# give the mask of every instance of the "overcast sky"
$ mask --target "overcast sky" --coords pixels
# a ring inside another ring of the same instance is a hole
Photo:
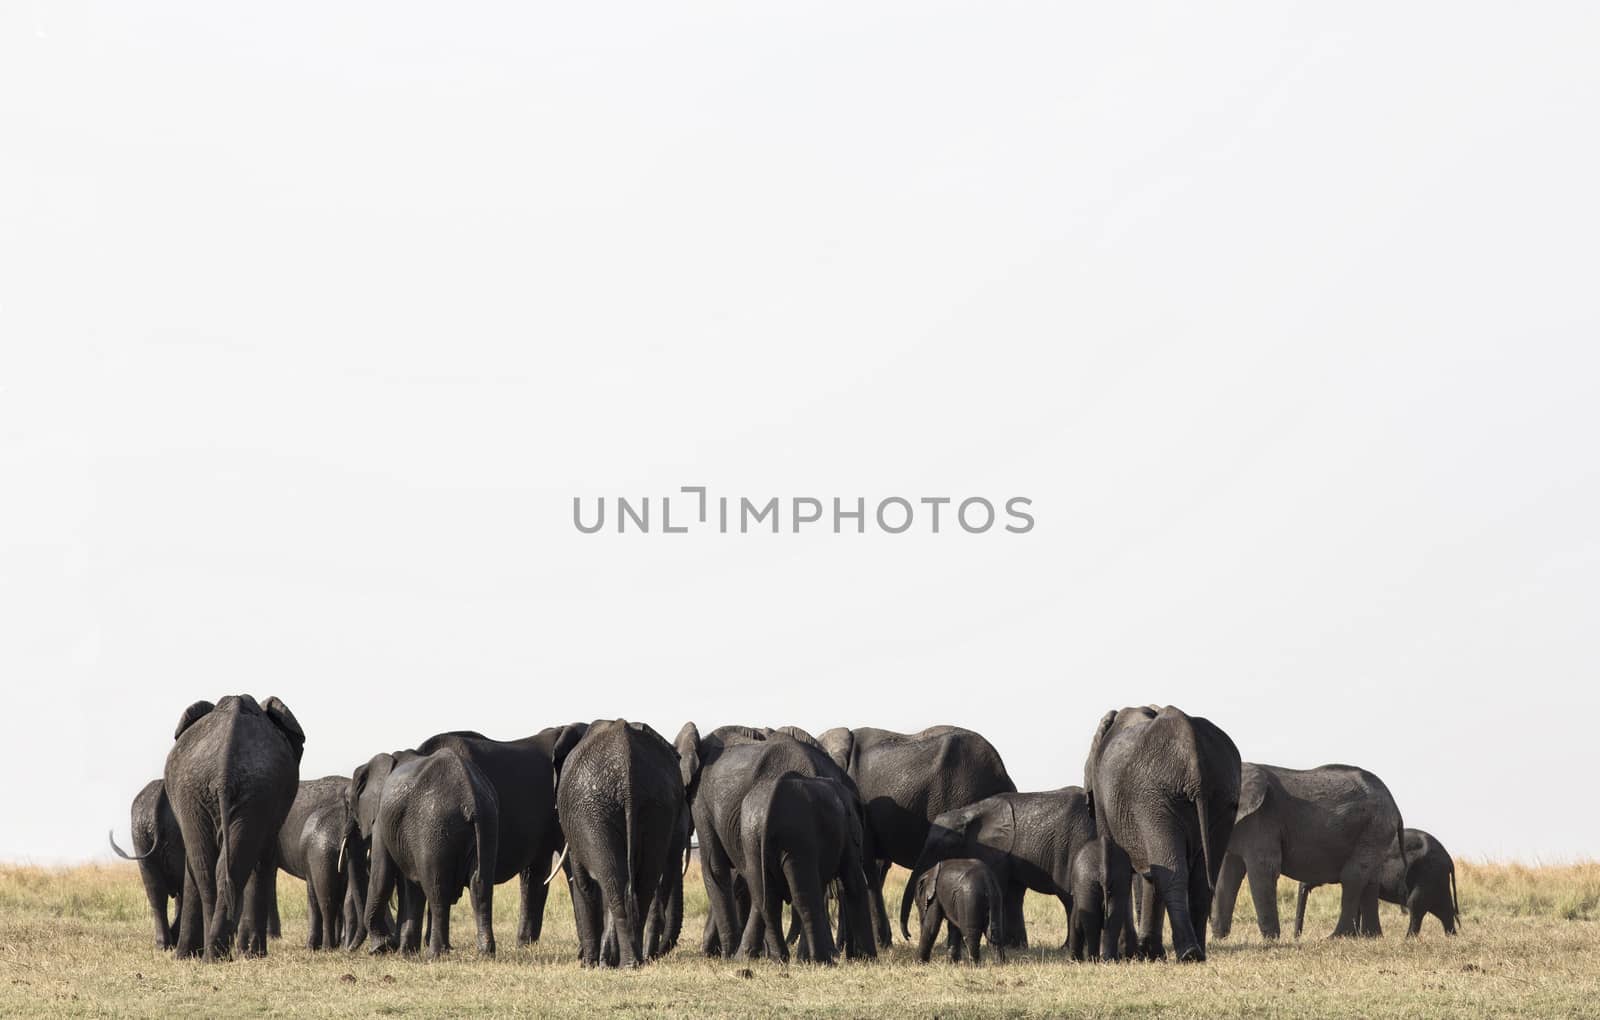
[[[1600,850],[1592,793],[1600,664],[1599,18],[1593,5],[617,4],[478,6],[385,3],[217,5],[31,0],[0,10],[0,812],[0,858],[55,862],[105,856],[104,830],[126,834],[128,801],[161,767],[183,706],[236,691],[284,697],[308,732],[302,775],[319,777],[452,727],[516,737],[558,722],[625,715],[672,734],[680,724],[968,725],[990,736],[1025,790],[1080,782],[1088,735],[1105,709],[1170,702],[1220,723],[1249,760],[1296,766],[1352,761],[1387,779],[1409,824],[1429,829],[1457,854],[1560,859]],[[579,534],[572,498],[665,496],[688,484],[733,497],[1030,497],[1034,530],[989,533]]]

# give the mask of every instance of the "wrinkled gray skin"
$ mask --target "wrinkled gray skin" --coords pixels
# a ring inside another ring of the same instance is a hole
[[[818,746],[775,731],[759,731],[743,727],[723,727],[702,739],[694,723],[686,723],[674,743],[679,753],[681,777],[689,799],[699,841],[702,875],[708,898],[709,923],[716,927],[716,939],[706,938],[706,953],[732,956],[741,945],[765,947],[765,926],[759,911],[751,910],[741,924],[736,884],[742,881],[738,868],[749,859],[743,843],[741,816],[744,798],[753,786],[792,771],[804,776],[835,779],[856,799],[852,811],[862,811],[855,787],[845,772]],[[864,940],[849,938],[846,932],[846,954]],[[756,925],[746,941],[743,934]]]
[[[1127,852],[1135,872],[1142,878],[1139,953],[1146,958],[1163,958],[1162,915],[1170,917],[1175,952],[1180,961],[1204,961],[1207,920],[1218,874],[1233,828],[1240,792],[1240,757],[1232,740],[1211,722],[1170,707],[1134,707],[1106,713],[1097,725],[1086,761],[1084,788],[1094,808],[1097,830]]]
[[[1017,941],[1012,927],[1027,889],[1059,898],[1070,922],[1072,866],[1078,850],[1093,840],[1096,832],[1092,809],[1081,787],[1070,786],[1051,791],[997,794],[938,816],[929,828],[927,839],[911,870],[901,902],[901,931],[909,941],[908,922],[914,885],[922,872],[940,860],[969,857],[984,861],[1000,884],[1007,906],[1007,937]]]
[[[363,888],[370,888],[370,879],[359,878],[370,869],[370,838],[385,783],[398,758],[448,748],[472,761],[492,785],[500,802],[500,842],[496,852],[496,883],[518,875],[521,885],[518,944],[525,944],[539,939],[548,891],[545,882],[552,859],[565,843],[555,811],[555,776],[559,763],[584,735],[586,723],[547,728],[530,737],[512,741],[495,741],[471,731],[456,731],[432,736],[416,750],[376,755],[352,774],[347,795],[352,822],[347,853],[355,855],[355,873]],[[420,948],[421,930],[411,932],[402,921],[396,929],[386,901],[377,906],[385,921],[383,930],[391,933],[392,946],[409,952]],[[403,914],[406,900],[421,893],[402,878],[396,883]]]
[[[248,954],[265,956],[270,903],[265,892],[274,878],[277,834],[294,799],[305,736],[293,714],[277,697],[260,704],[248,695],[225,697],[214,706],[205,700],[191,705],[180,718],[165,766],[165,789],[182,834],[186,865],[183,905],[175,953],[181,958],[203,954],[207,962],[225,958],[242,914],[243,898],[250,900],[254,930],[245,933]]]
[[[652,901],[645,929],[646,956],[653,959],[666,954],[676,947],[681,934],[683,918],[683,901],[684,881],[690,854],[689,847],[693,829],[692,815],[685,798],[673,835],[669,853],[673,866],[663,880]]]
[[[918,961],[928,963],[942,923],[949,923],[949,949],[951,962],[961,961],[964,952],[974,965],[980,964],[980,938],[987,934],[998,963],[1005,960],[1004,907],[1001,889],[993,874],[983,862],[972,858],[957,858],[938,862],[918,878],[914,891],[920,914],[920,937],[917,953]]]
[[[1425,916],[1431,914],[1439,920],[1447,935],[1456,935],[1460,918],[1453,859],[1436,838],[1423,830],[1408,828],[1404,830],[1405,857],[1393,850],[1385,855],[1380,871],[1379,896],[1381,900],[1403,906],[1408,914],[1408,937],[1419,935]],[[1307,896],[1314,886],[1301,882],[1299,889],[1294,934],[1298,938],[1302,931]]]
[[[1401,856],[1402,815],[1387,787],[1376,775],[1354,766],[1333,764],[1302,770],[1246,762],[1242,764],[1239,809],[1218,882],[1212,925],[1215,938],[1226,938],[1231,931],[1239,885],[1248,877],[1261,935],[1272,940],[1281,935],[1276,894],[1279,874],[1313,886],[1337,882],[1342,886],[1341,914],[1333,936],[1381,935],[1378,911],[1380,870],[1387,855]]]
[[[874,859],[867,869],[872,898],[872,913],[879,943],[886,946],[893,940],[881,890],[890,862],[912,868],[926,843],[932,822],[942,814],[997,794],[1017,791],[998,752],[981,734],[958,727],[943,725],[908,734],[873,728],[834,728],[819,735],[818,742],[855,783],[866,811],[868,848]],[[1007,905],[1007,933],[1013,945],[1026,946],[1026,931],[1021,908],[1022,892],[1018,885]]]
[[[1072,904],[1069,913],[1069,949],[1074,960],[1113,958],[1136,953],[1136,940],[1131,903],[1132,869],[1125,852],[1109,839],[1095,839],[1081,847],[1074,860],[1072,876]]]
[[[593,722],[561,767],[555,799],[565,834],[581,960],[585,967],[614,962],[601,952],[606,927],[612,928],[620,967],[639,967],[646,959],[644,932],[646,917],[659,889],[680,866],[674,852],[685,800],[674,749],[648,725],[618,720]]]
[[[155,944],[163,950],[175,947],[183,906],[182,895],[185,867],[184,847],[177,820],[166,797],[164,780],[156,779],[147,784],[133,800],[130,823],[133,854],[126,852],[108,835],[113,850],[122,858],[137,861],[155,927]],[[170,897],[176,901],[171,921],[167,920],[167,901]]]
[[[762,930],[767,956],[787,963],[788,951],[782,934],[782,904],[786,899],[793,905],[802,961],[829,964],[836,962],[837,948],[830,928],[824,886],[837,880],[842,890],[841,911],[847,913],[846,938],[864,939],[851,955],[874,955],[869,917],[870,907],[864,867],[863,824],[854,794],[834,778],[818,778],[787,772],[751,786],[741,806],[742,843],[746,855],[740,869],[749,887],[752,904],[762,923],[747,926],[738,955],[744,959],[756,955],[755,933]]]
[[[480,954],[491,955],[496,951],[492,925],[493,884],[499,838],[499,802],[492,785],[474,763],[449,749],[430,754],[408,756],[394,765],[386,780],[371,838],[371,870],[367,902],[368,952],[388,953],[392,946],[378,905],[386,903],[402,877],[420,891],[422,897],[408,897],[403,906],[402,929],[420,924],[423,904],[429,911],[431,926],[427,955],[434,959],[449,950],[450,911],[465,887],[471,890]]]
[[[353,884],[361,888],[362,913],[354,931],[346,931],[346,948],[354,949],[367,942],[372,932],[366,919],[370,911],[377,913],[380,919],[379,932],[385,933],[390,948],[413,952],[420,950],[420,930],[406,930],[397,920],[387,900],[372,905],[368,898],[370,887],[370,856],[372,836],[388,777],[401,758],[413,757],[416,752],[404,751],[396,754],[379,753],[353,771],[345,796],[348,827],[343,849]],[[420,897],[421,893],[402,877],[396,880],[400,916],[407,916],[410,897]],[[351,937],[358,934],[361,940],[352,944]]]
[[[348,918],[346,911],[352,861],[346,859],[341,869],[340,851],[349,823],[345,794],[350,780],[345,776],[330,776],[301,782],[291,808],[279,833],[277,863],[282,870],[306,883],[308,915],[307,949],[335,949],[344,943]],[[268,896],[275,902],[275,882]]]

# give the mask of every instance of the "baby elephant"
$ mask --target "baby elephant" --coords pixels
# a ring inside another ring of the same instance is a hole
[[[1069,947],[1074,960],[1116,959],[1123,955],[1130,955],[1134,940],[1130,905],[1132,870],[1127,854],[1111,841],[1102,837],[1082,845],[1073,862],[1071,891],[1072,895],[1069,935]]]
[[[1005,941],[1003,916],[1004,906],[1002,892],[993,873],[981,860],[965,858],[945,860],[935,865],[918,879],[914,896],[921,915],[921,936],[918,951],[919,962],[928,962],[942,923],[949,922],[949,947],[951,961],[960,961],[963,946],[974,964],[980,963],[980,937],[986,934],[998,961],[1003,962]]]

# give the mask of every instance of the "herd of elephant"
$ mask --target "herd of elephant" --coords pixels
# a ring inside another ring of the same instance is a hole
[[[1171,707],[1132,707],[1106,713],[1091,735],[1082,786],[1019,793],[992,743],[972,730],[940,725],[913,734],[837,727],[816,737],[798,728],[722,727],[705,734],[687,722],[671,744],[646,724],[617,720],[552,727],[520,740],[499,741],[468,730],[438,734],[411,749],[377,754],[348,775],[298,780],[305,735],[286,704],[243,695],[192,704],[180,717],[164,770],[132,802],[133,852],[148,896],[159,945],[184,956],[262,955],[277,927],[276,871],[305,880],[310,948],[443,953],[450,948],[450,907],[468,890],[480,954],[494,953],[493,887],[516,876],[520,887],[519,945],[540,938],[549,881],[561,873],[569,886],[582,963],[632,967],[671,951],[682,928],[684,882],[695,838],[709,909],[701,946],[708,955],[808,960],[874,957],[893,937],[882,888],[892,863],[912,870],[899,909],[904,938],[913,904],[921,915],[918,957],[926,962],[943,928],[951,958],[978,961],[983,938],[997,956],[1028,943],[1022,905],[1027,890],[1056,897],[1067,911],[1068,949],[1075,959],[1163,958],[1165,926],[1178,961],[1204,961],[1208,918],[1214,938],[1228,936],[1239,886],[1248,878],[1262,935],[1278,937],[1278,876],[1300,881],[1296,936],[1310,888],[1338,882],[1343,898],[1335,935],[1379,935],[1378,901],[1403,904],[1414,935],[1430,912],[1453,934],[1458,922],[1453,860],[1433,836],[1406,827],[1387,787],[1372,773],[1346,764],[1299,770],[1243,762],[1231,738],[1212,722]]]

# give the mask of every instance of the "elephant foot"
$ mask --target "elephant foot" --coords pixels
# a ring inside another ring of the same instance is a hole
[[[492,957],[496,954],[496,946],[494,938],[484,938],[480,937],[478,941],[478,951],[480,955]]]
[[[1178,963],[1201,963],[1206,961],[1206,955],[1204,950],[1197,946],[1190,946],[1181,951],[1178,956]]]
[[[1163,944],[1159,938],[1149,939],[1140,939],[1138,947],[1138,958],[1143,960],[1156,961],[1165,960],[1165,952]]]
[[[389,953],[394,952],[397,947],[388,940],[383,938],[374,937],[369,939],[366,948],[367,954],[372,956],[385,955]]]

